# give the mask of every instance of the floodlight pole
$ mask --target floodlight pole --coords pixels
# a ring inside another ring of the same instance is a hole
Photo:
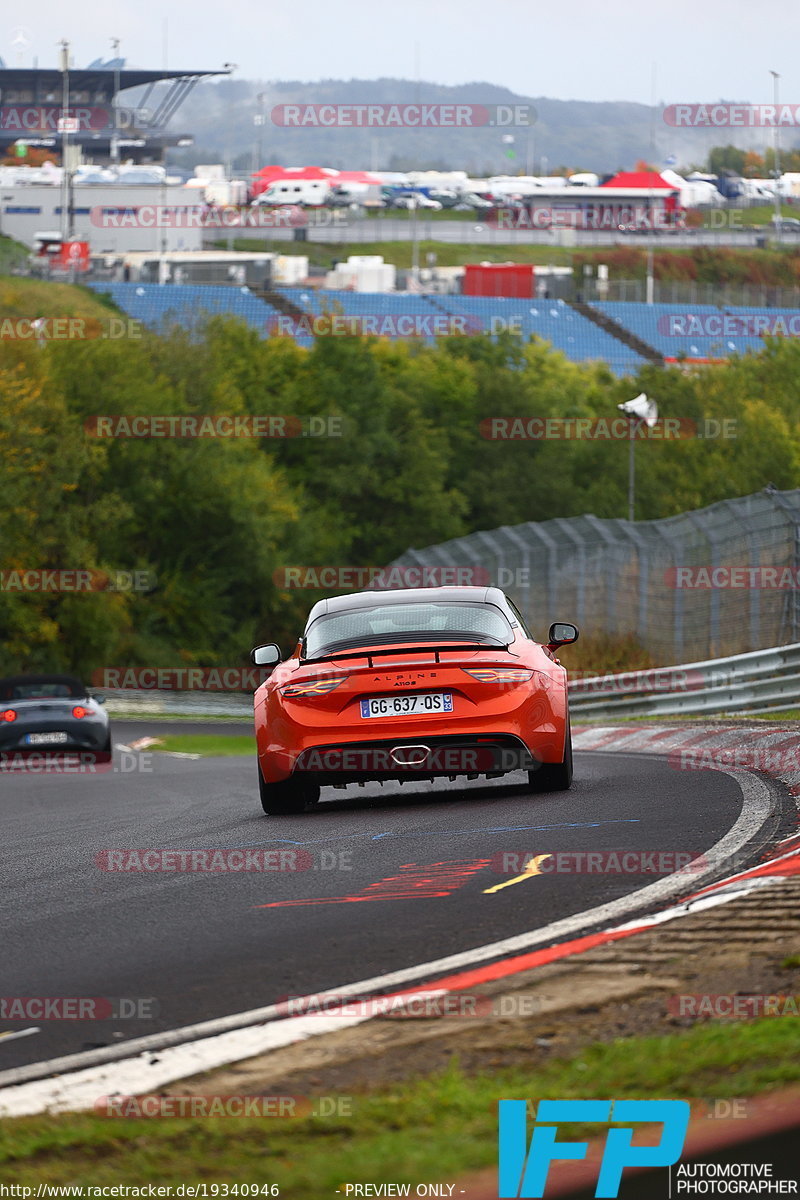
[[[781,175],[780,166],[778,97],[778,90],[780,75],[774,71],[769,71],[773,78],[774,101],[775,111],[774,144],[774,198],[776,234],[776,240],[780,242],[781,238],[781,220],[782,212],[781,207],[780,184]]]
[[[62,243],[69,241],[72,235],[71,192],[71,184],[69,164],[69,134],[68,130],[69,108],[69,54],[70,46],[68,40],[61,40],[60,64],[62,77],[62,97],[61,118],[62,184],[61,188],[62,206],[61,221]]]
[[[411,206],[412,244],[412,257],[411,274],[413,282],[414,290],[417,290],[419,285],[419,248],[417,218],[417,201],[416,197],[412,197],[410,202]]]
[[[120,40],[112,37],[111,42],[114,59],[114,82],[113,115],[114,121],[113,132],[111,137],[110,154],[111,163],[116,167],[119,163],[119,146],[118,142],[119,134],[119,114],[118,109],[119,101],[120,79],[119,60]]]
[[[629,469],[628,492],[628,520],[633,523],[635,520],[635,443],[636,431],[640,423],[640,419],[630,414],[629,419]]]

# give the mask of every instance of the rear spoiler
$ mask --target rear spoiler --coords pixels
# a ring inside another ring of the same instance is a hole
[[[373,666],[373,658],[377,657],[406,654],[431,653],[435,655],[435,662],[440,663],[440,653],[483,650],[496,651],[508,651],[508,646],[503,644],[493,645],[472,643],[468,644],[429,645],[421,646],[402,646],[392,649],[344,651],[314,658],[301,658],[300,662],[305,664],[328,662],[344,658],[352,658],[367,657],[370,670]]]

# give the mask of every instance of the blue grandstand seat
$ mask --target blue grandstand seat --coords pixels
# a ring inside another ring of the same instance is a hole
[[[530,300],[452,295],[435,296],[399,293],[364,293],[296,287],[276,289],[297,308],[309,315],[339,311],[352,316],[427,317],[446,314],[464,318],[466,331],[478,329],[493,334],[506,327],[519,332],[526,339],[533,335],[546,340],[573,362],[602,361],[617,375],[631,374],[646,361],[623,342],[609,334],[560,300]],[[251,293],[247,288],[206,285],[164,285],[130,282],[90,283],[97,292],[105,292],[131,317],[154,329],[165,329],[174,324],[196,331],[210,314],[228,314],[238,316],[265,337],[281,315],[278,309]],[[436,336],[424,332],[431,322],[420,321],[421,341],[433,343]],[[295,339],[300,345],[311,346],[314,338],[296,332]],[[408,335],[398,330],[393,333],[389,322],[388,335],[398,339]]]
[[[649,304],[633,302],[595,302],[593,306],[636,335],[669,359],[722,359],[762,350],[764,345],[764,335],[774,331],[779,335],[797,336],[800,332],[800,314],[797,309],[736,306],[717,307],[713,305],[667,303]]]

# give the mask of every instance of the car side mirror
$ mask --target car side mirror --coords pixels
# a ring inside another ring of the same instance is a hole
[[[255,666],[264,667],[269,667],[277,665],[281,660],[281,649],[275,644],[266,644],[252,649],[250,656],[251,660]]]
[[[101,705],[106,705],[106,697],[98,694],[92,695],[92,699]]]
[[[551,625],[548,634],[548,649],[553,651],[566,644],[571,644],[577,641],[579,637],[579,632],[576,626],[570,623],[558,622]]]

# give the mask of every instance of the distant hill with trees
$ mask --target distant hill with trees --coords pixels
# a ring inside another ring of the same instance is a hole
[[[187,164],[214,161],[230,162],[240,171],[251,171],[253,162],[298,165],[312,164],[404,170],[414,168],[463,169],[476,176],[525,173],[531,163],[536,174],[548,174],[560,167],[610,173],[647,158],[662,166],[673,157],[679,166],[704,165],[711,149],[723,140],[762,152],[772,143],[770,130],[677,130],[662,121],[660,102],[654,118],[650,106],[625,101],[611,102],[556,100],[532,94],[522,95],[486,81],[453,86],[403,79],[292,81],[257,82],[230,78],[197,85],[172,124],[195,135],[194,148],[173,152],[172,161]],[[448,129],[282,128],[270,119],[274,107],[286,104],[449,103],[533,105],[537,118],[532,128],[487,127],[458,130]],[[789,131],[782,131],[782,144],[787,151],[799,140]],[[504,134],[515,137],[513,143],[503,141]],[[264,124],[254,123],[263,114]]]

